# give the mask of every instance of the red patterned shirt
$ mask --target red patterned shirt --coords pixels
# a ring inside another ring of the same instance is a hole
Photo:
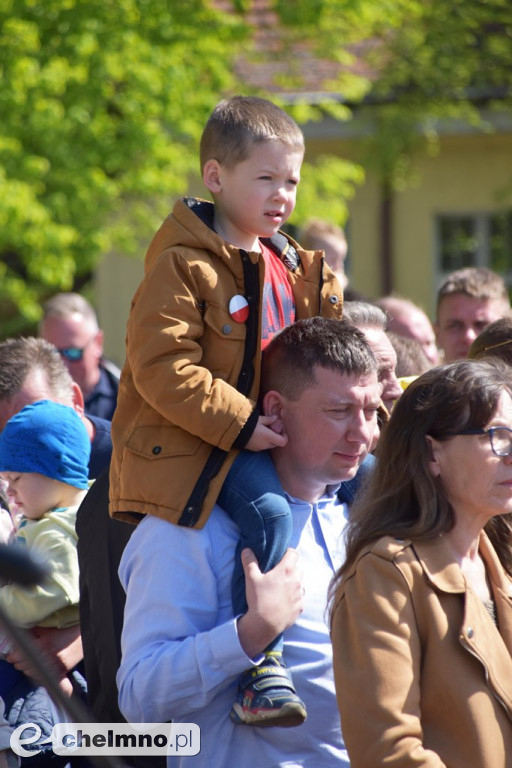
[[[295,305],[292,290],[287,277],[287,270],[281,259],[260,241],[263,258],[265,262],[265,279],[263,289],[262,316],[262,350],[266,347],[273,337],[281,330],[295,321]]]

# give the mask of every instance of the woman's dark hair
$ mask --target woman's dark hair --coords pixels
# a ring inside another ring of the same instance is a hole
[[[455,522],[452,508],[446,497],[441,480],[430,472],[431,451],[426,435],[443,442],[466,428],[485,428],[496,411],[501,394],[505,391],[512,395],[512,369],[500,361],[463,360],[431,369],[411,383],[395,405],[390,419],[379,441],[377,466],[368,485],[352,507],[347,532],[346,560],[334,578],[330,591],[331,599],[339,582],[352,566],[361,550],[386,534],[399,539],[431,539],[450,530]],[[512,513],[490,519],[485,528],[505,569],[512,575]]]
[[[512,314],[509,313],[486,326],[473,342],[468,352],[469,359],[499,358],[510,365],[512,362]]]

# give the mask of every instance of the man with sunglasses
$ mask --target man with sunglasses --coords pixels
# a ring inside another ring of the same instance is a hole
[[[39,327],[39,335],[51,343],[57,348],[73,379],[80,387],[84,396],[86,413],[111,421],[116,405],[120,370],[103,356],[103,333],[99,327],[95,311],[88,301],[77,293],[59,293],[48,300],[43,307],[44,314]]]

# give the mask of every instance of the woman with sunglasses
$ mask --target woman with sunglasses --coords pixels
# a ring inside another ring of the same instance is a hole
[[[399,400],[379,442],[379,463],[370,484],[351,510],[346,559],[331,588],[331,620],[335,678],[343,732],[352,768],[390,767],[504,768],[512,765],[512,374],[505,364],[466,360],[432,369],[413,382]]]

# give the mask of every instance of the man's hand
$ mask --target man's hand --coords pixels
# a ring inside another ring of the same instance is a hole
[[[301,575],[297,566],[298,556],[294,549],[288,549],[284,557],[276,567],[264,574],[260,569],[254,553],[249,549],[243,549],[242,560],[245,575],[248,612],[238,620],[238,634],[241,645],[245,653],[251,658],[258,656],[276,636],[293,624],[302,611],[304,595],[301,583]]]
[[[284,446],[288,441],[286,434],[281,434],[276,431],[275,426],[279,418],[275,415],[270,416],[259,416],[255,429],[245,447],[246,450],[256,451],[255,452]]]

